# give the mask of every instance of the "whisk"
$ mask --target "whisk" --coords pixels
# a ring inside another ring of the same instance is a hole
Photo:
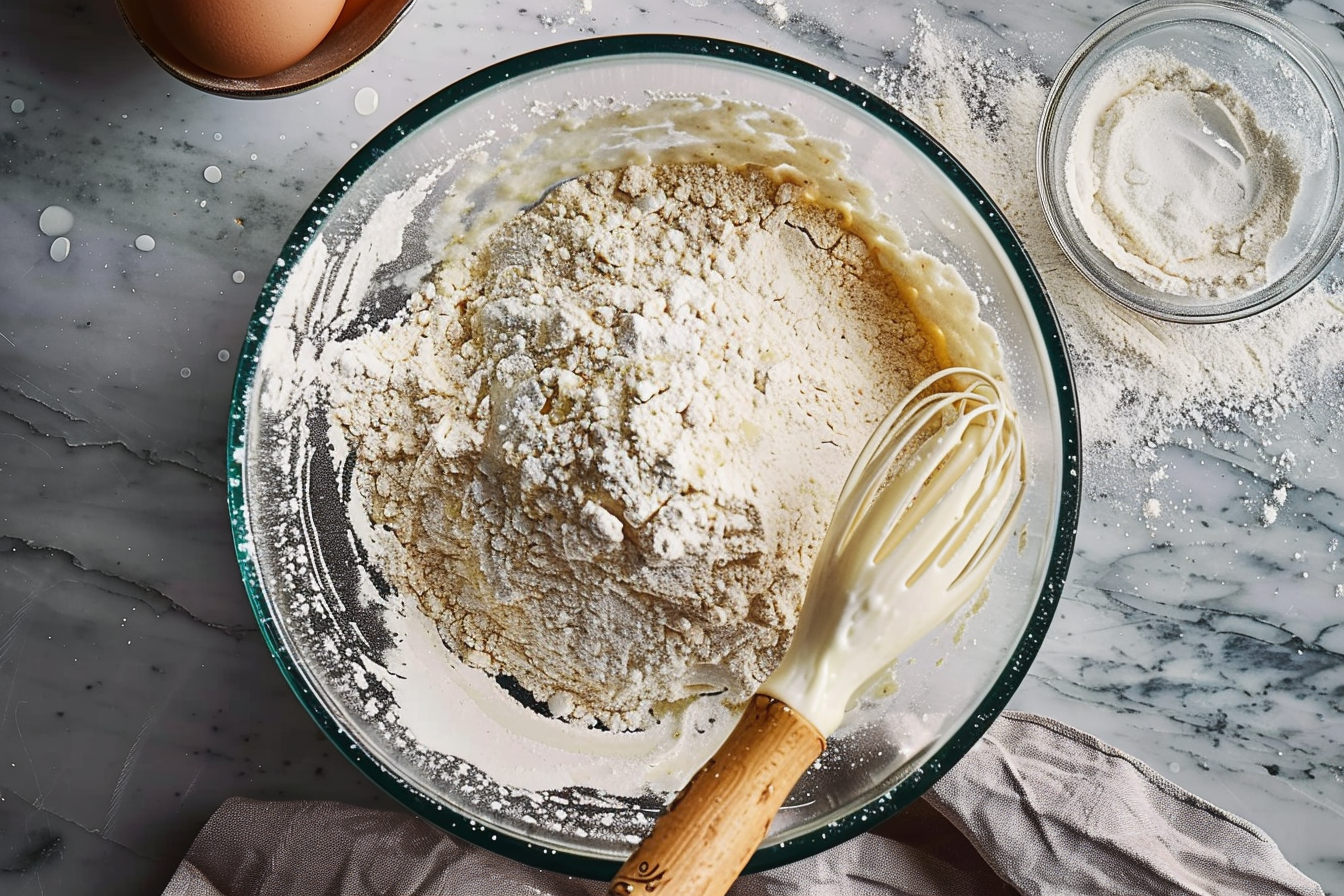
[[[1005,544],[1025,487],[1026,463],[1018,421],[995,381],[975,368],[959,367],[943,370],[918,384],[875,430],[851,471],[813,568],[796,632],[782,663],[762,685],[727,740],[675,798],[613,880],[609,893],[619,896],[648,893],[658,896],[719,896],[726,891],[765,836],[772,819],[803,772],[820,755],[853,696],[918,640],[981,589]],[[950,390],[933,391],[944,380],[956,384]]]

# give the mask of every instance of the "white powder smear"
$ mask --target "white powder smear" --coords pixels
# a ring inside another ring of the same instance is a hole
[[[1317,283],[1274,308],[1242,321],[1194,326],[1152,320],[1128,310],[1099,292],[1068,261],[1049,230],[1038,196],[1034,165],[1036,130],[1048,88],[1048,79],[1027,60],[986,50],[976,42],[939,33],[921,16],[912,39],[908,67],[873,69],[878,91],[927,129],[955,155],[986,188],[1018,232],[1042,274],[1065,333],[1077,381],[1088,489],[1099,494],[1109,489],[1107,470],[1119,461],[1151,463],[1158,447],[1172,442],[1179,430],[1195,428],[1217,435],[1244,425],[1267,425],[1310,401],[1328,413],[1337,413],[1344,393],[1344,306],[1339,285]]]

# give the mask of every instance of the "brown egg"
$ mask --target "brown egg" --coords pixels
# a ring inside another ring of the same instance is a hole
[[[293,65],[314,49],[328,33],[342,10],[344,0],[152,0],[149,5],[155,22],[167,40],[193,63],[216,74],[234,78],[253,78],[271,74]]]
[[[372,0],[345,0],[343,8],[332,30],[341,28],[360,13]]]

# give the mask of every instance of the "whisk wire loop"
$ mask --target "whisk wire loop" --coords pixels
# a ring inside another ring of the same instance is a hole
[[[836,539],[827,538],[836,553],[845,551],[858,525],[866,515],[878,493],[884,489],[890,496],[887,503],[897,508],[905,505],[915,494],[937,463],[937,458],[926,453],[923,457],[912,458],[912,467],[926,467],[925,476],[912,475],[902,483],[888,483],[887,479],[893,462],[906,453],[922,432],[944,413],[947,404],[945,395],[930,395],[915,401],[907,400],[896,407],[879,425],[859,456],[841,492],[828,536],[834,535]],[[927,388],[930,379],[915,388],[921,390]],[[878,454],[884,458],[883,463],[874,462]]]
[[[948,403],[956,406],[956,415],[952,423],[922,446],[930,455],[929,462],[911,473],[915,495],[909,506],[892,508],[893,513],[901,511],[898,524],[892,527],[881,556],[889,553],[893,543],[922,525],[936,531],[945,530],[952,534],[952,528],[962,516],[986,473],[991,459],[986,449],[990,440],[981,419],[991,412],[984,405],[967,407],[968,399],[964,397]],[[875,506],[867,512],[876,519],[881,519]],[[899,463],[899,456],[887,457],[888,464]],[[940,552],[940,547],[933,550],[934,555]]]
[[[1020,501],[1026,470],[1016,419],[1005,406],[997,385],[971,368],[951,368],[924,380],[887,416],[864,447],[843,490],[819,560],[827,566],[841,556],[895,587],[910,588],[924,577],[936,574],[946,588],[980,581],[1000,553],[1009,531],[1005,524]],[[917,565],[901,568],[886,562],[904,540],[919,530],[943,534]],[[956,391],[928,392],[936,383],[949,378],[967,383]],[[899,463],[900,475],[891,473]]]
[[[1013,519],[1025,488],[1027,468],[1018,420],[997,382],[971,368],[952,368],[923,381],[881,423],[862,451],[846,483],[813,569],[797,630],[784,658],[760,689],[799,711],[826,736],[841,723],[846,702],[907,649],[980,591],[1008,540]]]
[[[999,436],[995,476],[982,484],[982,504],[983,508],[976,531],[966,537],[966,544],[978,547],[963,567],[960,575],[953,583],[954,587],[965,583],[969,591],[979,587],[1002,552],[1011,530],[1009,523],[1014,517],[1022,501],[1027,473],[1025,453],[1014,423],[1014,428],[1005,428]]]

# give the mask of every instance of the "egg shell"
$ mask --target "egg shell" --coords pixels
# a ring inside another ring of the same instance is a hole
[[[333,27],[334,30],[341,28],[358,15],[364,8],[370,4],[371,0],[345,0],[343,7],[336,22]]]
[[[344,5],[342,0],[152,0],[151,14],[166,39],[193,63],[216,74],[239,79],[262,77],[282,70],[300,61],[319,44],[332,28]]]

